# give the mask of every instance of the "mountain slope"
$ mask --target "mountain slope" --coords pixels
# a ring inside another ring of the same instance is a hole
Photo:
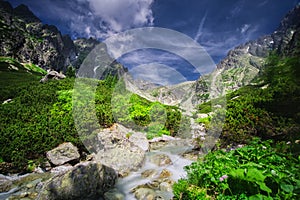
[[[238,46],[229,52],[227,56],[219,63],[217,65],[217,71],[221,72],[221,77],[223,84],[224,90],[235,90],[241,87],[250,83],[252,79],[256,76],[264,64],[269,53],[273,51],[283,55],[292,55],[299,54],[299,52],[294,52],[296,48],[295,48],[299,43],[300,31],[300,6],[296,6],[295,8],[288,13],[280,23],[280,24],[276,31],[270,35],[263,36],[257,39]],[[196,92],[201,94],[203,92],[203,81],[206,82],[205,78],[201,77],[198,81],[196,88]]]

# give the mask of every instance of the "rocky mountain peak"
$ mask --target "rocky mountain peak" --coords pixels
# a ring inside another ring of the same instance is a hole
[[[298,5],[293,9],[284,17],[279,26],[278,31],[284,31],[288,29],[294,29],[300,26],[300,5]]]
[[[13,11],[13,7],[11,6],[9,2],[1,0],[0,1],[0,9],[1,11],[5,11],[11,13]]]
[[[294,56],[300,55],[300,52],[296,52],[298,48],[294,47],[299,46],[300,36],[300,6],[298,5],[285,16],[280,23],[278,28],[272,34],[263,36],[255,40],[250,41],[240,45],[229,51],[226,57],[222,61],[217,64],[217,69],[213,72],[212,76],[219,76],[222,81],[223,87],[226,90],[235,90],[250,83],[264,65],[266,59],[271,51],[276,52],[281,55]],[[196,85],[196,93],[203,95],[204,94],[208,94],[203,86],[205,82],[209,83],[206,77],[200,77]],[[196,100],[196,101],[200,102],[204,99]]]

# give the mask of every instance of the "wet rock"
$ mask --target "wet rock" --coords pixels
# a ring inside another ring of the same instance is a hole
[[[124,194],[123,194],[116,189],[111,189],[113,190],[110,190],[104,194],[104,199],[107,200],[125,200],[125,198]]]
[[[96,199],[104,195],[104,193],[113,187],[117,178],[116,172],[112,169],[99,163],[95,162],[84,162],[76,165],[73,170],[67,171],[66,173],[57,175],[48,181],[44,186],[38,198],[40,200],[51,200],[62,199],[66,200],[87,199]]]
[[[172,163],[172,162],[168,155],[164,154],[157,154],[153,156],[151,156],[150,161],[151,162],[159,166],[164,166],[171,165]]]
[[[156,142],[150,143],[150,150],[156,150],[160,149],[164,147],[168,144],[168,142],[160,141],[161,142]]]
[[[50,172],[56,174],[61,174],[66,172],[74,168],[72,167],[74,166],[68,165],[61,165],[63,166],[59,166],[52,168]]]
[[[71,161],[78,160],[80,157],[77,147],[75,147],[72,143],[68,142],[66,143],[60,144],[60,145],[52,150],[51,150],[46,153],[47,157],[50,161],[52,163],[55,165],[62,165],[66,163]]]
[[[130,136],[129,141],[138,146],[143,150],[146,151],[150,150],[149,149],[149,143],[145,134],[140,132],[136,132],[134,133]]]
[[[42,180],[40,177],[39,179],[37,179],[33,181],[26,184],[26,186],[28,189],[35,188],[37,184],[38,184],[43,181]]]
[[[157,171],[153,169],[149,169],[144,171],[141,173],[141,176],[144,178],[152,178],[156,176],[157,175]]]
[[[163,169],[159,176],[160,180],[162,178],[167,178],[171,176],[172,176],[172,174],[169,170],[165,169]]]
[[[172,190],[172,185],[170,183],[166,182],[162,182],[159,187],[160,190],[163,191],[171,192]]]
[[[179,139],[171,136],[165,135],[160,136],[162,137],[156,137],[148,141],[151,143],[158,142],[164,141],[162,142],[177,140]]]
[[[0,175],[0,193],[2,192],[6,192],[10,190],[12,186],[12,180],[10,178],[3,175]]]
[[[154,191],[154,190],[147,188],[138,188],[134,193],[135,197],[139,200],[154,200],[156,195]]]

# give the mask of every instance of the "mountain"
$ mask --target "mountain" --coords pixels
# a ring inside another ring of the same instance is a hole
[[[235,90],[250,83],[252,79],[256,76],[264,65],[267,58],[272,51],[280,55],[293,56],[300,55],[297,51],[295,47],[300,45],[299,43],[300,33],[300,6],[297,6],[287,14],[280,23],[279,27],[270,35],[266,35],[238,46],[232,50],[229,51],[227,56],[219,63],[217,64],[217,68],[209,77],[205,76],[198,79],[196,85],[196,92],[198,95],[194,102],[200,103],[206,100],[209,93],[209,89],[210,79],[212,76],[220,79],[222,83],[222,89],[225,91]]]
[[[22,63],[32,63],[44,69],[53,69],[57,71],[61,71],[66,72],[67,68],[71,65],[77,69],[79,68],[86,57],[100,42],[93,38],[85,39],[86,38],[77,39],[73,41],[69,35],[63,35],[55,26],[41,23],[41,20],[32,13],[27,6],[22,4],[14,8],[8,2],[0,0],[0,5],[0,56],[13,58]],[[117,72],[113,66],[120,67],[118,63],[114,63],[106,69],[105,68],[106,74],[116,74]]]
[[[14,9],[8,2],[2,1],[0,3],[0,27],[1,33],[0,42],[1,46],[0,51],[1,56],[13,57],[21,62],[29,62],[37,65],[45,69],[65,70],[66,66],[70,65],[76,56],[76,50],[74,45],[69,36],[63,36],[55,26],[44,24],[24,5],[20,5]]]

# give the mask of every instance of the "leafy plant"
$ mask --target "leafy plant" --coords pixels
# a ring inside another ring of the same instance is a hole
[[[204,158],[194,163],[186,168],[188,175],[187,179],[183,179],[177,182],[173,187],[174,191],[175,199],[209,199],[209,197],[197,196],[192,196],[197,191],[206,191],[209,196],[218,199],[255,199],[259,198],[264,199],[298,199],[300,196],[300,179],[299,160],[289,153],[283,154],[282,152],[278,152],[272,141],[266,141],[262,142],[257,139],[247,146],[227,152],[220,150],[207,154]],[[192,191],[187,188],[194,188]]]

